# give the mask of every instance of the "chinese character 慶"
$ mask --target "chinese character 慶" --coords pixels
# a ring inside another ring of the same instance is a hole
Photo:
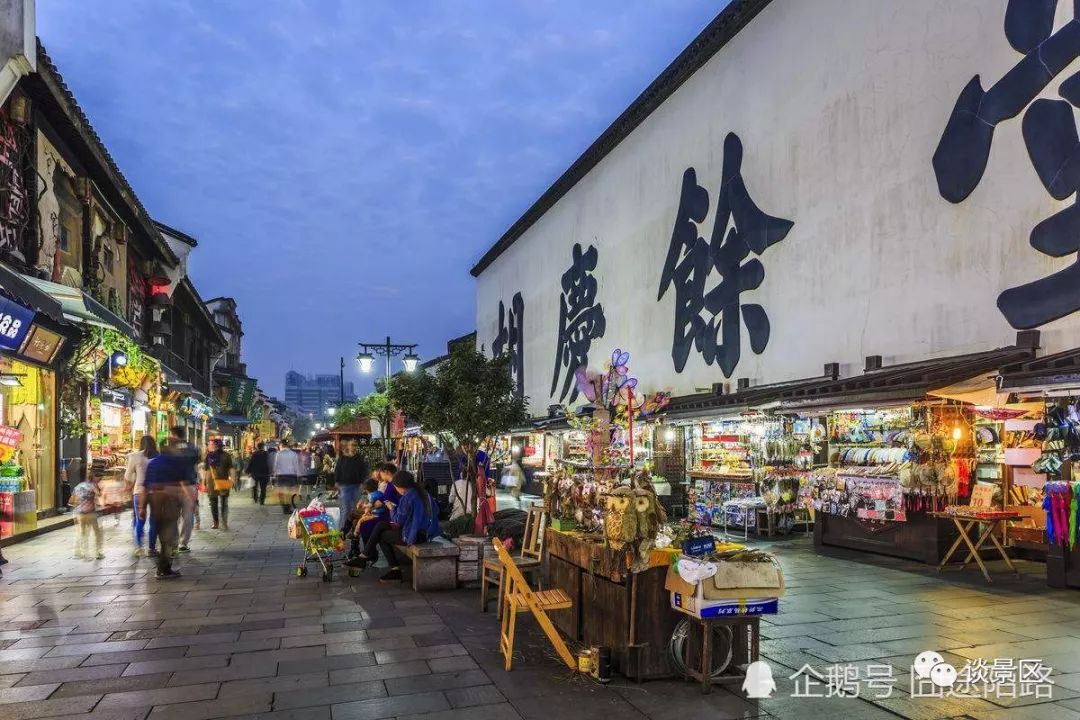
[[[588,354],[592,341],[603,336],[607,327],[602,304],[596,303],[597,281],[593,273],[597,265],[598,254],[594,245],[583,251],[580,244],[574,244],[572,266],[562,275],[561,284],[560,315],[555,364],[550,393],[553,398],[559,388],[560,376],[562,381],[558,399],[561,403],[568,395],[571,403],[576,399],[578,392],[574,378],[574,370],[588,365]]]

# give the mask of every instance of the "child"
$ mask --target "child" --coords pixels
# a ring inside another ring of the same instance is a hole
[[[358,502],[355,510],[357,518],[350,533],[352,541],[350,555],[356,555],[359,551],[360,543],[366,539],[362,537],[360,528],[362,524],[377,518],[382,519],[387,516],[387,508],[385,504],[385,496],[379,489],[379,481],[374,478],[368,478],[363,485],[366,495],[366,501]]]
[[[96,478],[79,482],[72,491],[69,503],[74,508],[73,512],[76,530],[75,543],[75,557],[89,559],[87,548],[90,532],[94,532],[95,540],[95,557],[100,560],[105,557],[103,551],[103,531],[99,524],[96,506],[100,494],[97,484]]]

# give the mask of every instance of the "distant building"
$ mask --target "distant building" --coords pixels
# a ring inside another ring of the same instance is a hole
[[[356,400],[353,382],[344,382],[345,397],[341,398],[341,384],[339,374],[323,374],[307,375],[294,371],[286,372],[285,385],[285,404],[297,412],[321,414],[329,407]]]

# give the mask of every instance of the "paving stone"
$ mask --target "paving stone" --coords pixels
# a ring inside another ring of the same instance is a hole
[[[47,699],[61,684],[53,682],[49,684],[28,686],[24,687],[11,687],[0,690],[0,704],[4,704],[19,703]],[[0,710],[0,718],[4,715],[3,710]]]
[[[150,720],[210,720],[214,718],[227,717],[257,713],[262,717],[272,708],[272,693],[262,693],[260,694],[248,694],[217,699],[156,706],[150,714]]]
[[[419,660],[401,663],[376,665],[372,658],[372,664],[368,666],[345,668],[330,670],[329,675],[330,685],[361,682],[376,680],[384,680],[430,674],[431,670],[426,662]]]
[[[123,664],[81,667],[31,672],[24,675],[16,682],[16,686],[24,686],[54,683],[62,683],[103,678],[118,677],[127,666]]]
[[[506,699],[494,685],[489,684],[449,689],[445,691],[445,696],[453,708],[460,708],[505,703]]]
[[[149,690],[164,687],[170,678],[171,673],[158,673],[160,674],[137,675],[121,677],[103,678],[68,682],[64,683],[49,697],[53,698],[70,697],[80,695],[119,693],[134,690]]]
[[[399,720],[520,720],[521,716],[508,702],[499,704],[487,705],[416,715],[399,716]]]
[[[327,687],[329,684],[327,671],[293,675],[279,675],[247,680],[235,680],[222,683],[219,695],[225,698],[238,694],[247,694],[267,692],[284,694],[298,690],[322,687]]]
[[[361,653],[330,657],[323,657],[279,662],[277,671],[281,674],[300,674],[306,671],[345,669],[372,666],[376,664],[374,653]]]
[[[401,662],[412,660],[441,658],[468,654],[461,644],[450,644],[419,648],[379,651],[375,653],[376,660],[379,664]]]
[[[232,720],[331,720],[331,709],[329,705],[324,706],[299,708],[252,715],[235,716]]]
[[[447,710],[451,709],[443,693],[425,693],[373,699],[332,705],[332,720],[374,720]]]
[[[461,671],[475,669],[479,666],[470,656],[452,656],[454,657],[436,658],[428,660],[427,663],[433,673],[437,673]]]
[[[491,681],[481,669],[458,672],[420,675],[386,680],[385,683],[388,694],[397,695],[443,690],[489,684]]]
[[[168,672],[180,672],[204,670],[208,668],[224,668],[229,662],[229,656],[222,655],[220,656],[193,658],[173,658],[131,663],[122,674],[128,676]]]
[[[150,714],[151,707],[123,707],[121,708],[115,708],[74,715],[68,715],[56,716],[55,720],[144,720]]]
[[[111,633],[95,633],[60,635],[49,635],[28,637],[19,640],[8,648],[15,650],[26,648],[95,643],[104,642],[110,639]]]
[[[218,683],[208,683],[181,687],[173,687],[108,694],[103,697],[99,706],[102,709],[117,707],[151,705],[149,706],[166,705],[173,703],[186,703],[194,701],[211,699],[216,697],[219,687]]]
[[[150,640],[133,640],[131,641],[102,642],[66,645],[49,648],[46,657],[56,657],[72,655],[87,655],[117,653],[142,650]],[[5,658],[11,657],[9,651],[5,651]]]
[[[185,652],[184,646],[151,650],[141,650],[125,652],[117,652],[99,653],[91,655],[80,664],[84,666],[125,663],[134,663],[169,659],[182,657]]]
[[[54,700],[45,700],[7,704],[2,706],[2,714],[3,720],[32,720],[36,718],[54,717],[64,715],[87,713],[97,705],[102,698],[101,694]]]
[[[193,657],[237,653],[246,653],[250,652],[274,650],[278,649],[280,641],[277,637],[264,639],[205,645],[193,645],[187,648],[186,657]]]

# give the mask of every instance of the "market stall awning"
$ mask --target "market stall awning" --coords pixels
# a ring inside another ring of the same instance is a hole
[[[759,409],[777,401],[785,393],[800,391],[808,391],[836,381],[833,376],[821,376],[810,378],[745,388],[734,393],[704,393],[673,398],[663,415],[673,420],[709,417],[734,416],[747,411]]]
[[[42,290],[32,283],[29,278],[0,263],[0,287],[14,298],[30,306],[35,310],[46,315],[56,322],[65,322],[66,319],[63,306],[48,293]]]
[[[934,390],[969,381],[994,372],[1009,364],[1032,360],[1033,349],[1010,346],[990,351],[954,356],[884,367],[811,387],[803,387],[784,392],[779,397],[781,411],[819,410],[839,406],[854,406],[909,402],[924,398]]]
[[[243,426],[250,425],[251,421],[248,417],[240,415],[214,415],[211,421],[221,424],[233,426]]]
[[[371,420],[366,417],[358,417],[336,426],[330,428],[328,432],[332,435],[341,435],[372,436]]]
[[[131,325],[86,293],[80,289],[20,274],[20,277],[39,291],[47,295],[62,308],[62,318],[69,321],[116,330],[138,342],[139,337]]]
[[[1001,368],[999,380],[999,388],[1002,393],[1032,394],[1080,392],[1080,348],[1038,358],[1031,358],[1006,365]]]

